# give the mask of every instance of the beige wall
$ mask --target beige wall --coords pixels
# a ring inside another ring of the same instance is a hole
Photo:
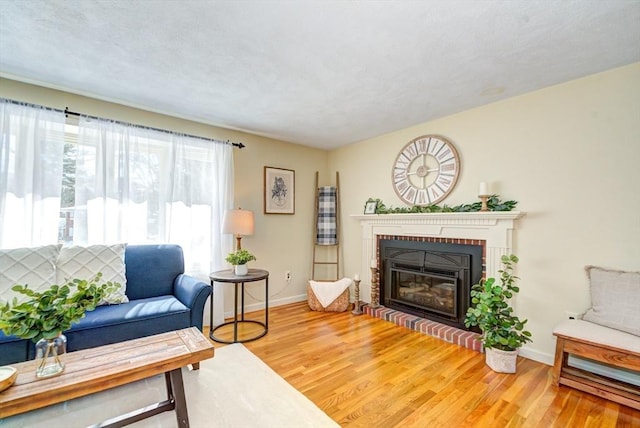
[[[640,271],[640,101],[640,64],[634,64],[460,113],[327,152],[200,124],[66,93],[0,79],[0,96],[116,119],[211,137],[245,142],[248,148],[235,151],[235,205],[256,213],[256,235],[243,238],[243,246],[255,252],[258,260],[253,265],[271,271],[270,292],[272,305],[304,300],[311,266],[315,171],[321,171],[320,184],[333,184],[335,171],[340,172],[344,266],[343,273],[348,276],[358,273],[362,276],[368,267],[360,265],[361,243],[359,223],[348,216],[361,213],[367,197],[379,197],[388,205],[402,206],[390,184],[392,163],[401,147],[415,137],[433,132],[453,140],[461,156],[462,172],[456,188],[444,203],[451,205],[475,201],[479,182],[488,181],[491,191],[506,199],[519,200],[518,210],[528,213],[518,223],[515,239],[515,251],[521,258],[517,273],[521,278],[521,292],[516,301],[517,314],[527,319],[535,340],[522,353],[539,361],[551,362],[555,342],[551,333],[555,323],[565,316],[565,311],[582,312],[589,306],[589,290],[583,267],[588,264]],[[263,170],[264,165],[296,170],[296,211],[294,215],[262,215]],[[263,295],[261,287],[249,286],[248,304],[258,308]],[[231,292],[226,292],[226,312],[231,310]],[[292,281],[288,285],[283,278],[286,270],[292,271]]]
[[[535,341],[522,353],[540,361],[551,362],[555,343],[552,334],[553,325],[565,317],[565,311],[582,312],[590,305],[589,289],[584,267],[589,264],[640,271],[640,64],[634,64],[502,101],[337,149],[329,154],[329,169],[341,172],[345,252],[345,271],[351,275],[369,269],[360,265],[361,241],[359,222],[349,218],[348,214],[361,214],[367,197],[379,197],[388,205],[403,206],[391,187],[391,168],[398,151],[413,138],[431,133],[444,135],[453,141],[461,155],[462,171],[456,188],[444,203],[451,205],[475,202],[479,182],[488,181],[491,191],[506,199],[519,200],[517,209],[528,214],[516,223],[515,252],[521,259],[517,270],[521,280],[521,290],[515,305],[519,315],[527,319]]]

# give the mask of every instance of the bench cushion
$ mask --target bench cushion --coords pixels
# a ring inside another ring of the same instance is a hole
[[[640,354],[640,337],[632,334],[620,331],[587,321],[581,320],[564,320],[555,327],[553,334],[557,335],[564,336],[623,350],[638,354]]]

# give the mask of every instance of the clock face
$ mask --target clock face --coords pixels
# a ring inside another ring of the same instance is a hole
[[[436,204],[445,198],[454,188],[460,172],[460,162],[458,154],[452,143],[443,137],[436,135],[425,135],[417,138],[408,143],[400,152],[395,161],[393,169],[393,187],[399,197],[409,205],[425,205]]]

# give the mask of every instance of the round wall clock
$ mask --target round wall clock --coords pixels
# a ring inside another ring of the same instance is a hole
[[[394,190],[403,201],[410,205],[426,205],[435,204],[445,199],[455,186],[460,172],[460,161],[459,156],[453,144],[444,137],[436,135],[425,135],[417,138],[408,143],[399,153],[394,163],[392,176]]]

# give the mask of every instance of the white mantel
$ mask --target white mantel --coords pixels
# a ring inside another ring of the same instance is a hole
[[[368,280],[363,281],[363,284],[371,284],[371,272],[370,268],[371,260],[377,258],[376,251],[377,235],[389,235],[486,240],[486,276],[499,276],[498,271],[502,266],[500,262],[502,255],[513,253],[513,233],[515,226],[515,221],[526,214],[518,211],[492,212],[443,213],[365,215],[350,215],[354,219],[360,221],[362,230],[362,245],[361,272],[368,272]],[[370,302],[370,287],[364,285],[361,289],[361,300]]]

